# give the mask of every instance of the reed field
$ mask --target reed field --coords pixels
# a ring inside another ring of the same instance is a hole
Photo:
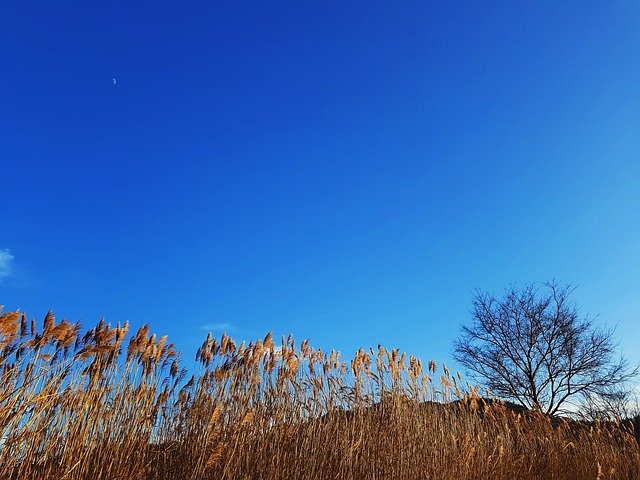
[[[0,313],[0,479],[94,480],[101,479],[153,479],[376,480],[555,479],[559,480],[640,479],[640,450],[632,431],[618,422],[588,424],[510,408],[504,402],[483,400],[481,392],[433,361],[423,365],[420,359],[382,347],[357,351],[352,359],[343,359],[337,351],[326,352],[289,337],[275,342],[271,334],[248,344],[237,344],[229,337],[213,338],[210,333],[197,352],[197,372],[185,372],[175,347],[143,326],[133,335],[126,324],[113,327],[101,321],[88,332],[65,320],[58,322],[50,312],[41,325],[20,312]]]

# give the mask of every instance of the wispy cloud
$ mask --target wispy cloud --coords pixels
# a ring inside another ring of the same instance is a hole
[[[12,274],[13,261],[15,257],[10,253],[10,250],[5,248],[6,249],[0,249],[0,282],[1,282]]]
[[[200,330],[203,330],[213,332],[222,332],[231,333],[236,331],[236,329],[231,323],[227,322],[222,322],[218,323],[208,323],[200,326]]]

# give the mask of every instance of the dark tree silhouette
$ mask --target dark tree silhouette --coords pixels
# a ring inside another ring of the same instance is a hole
[[[529,284],[520,289],[509,287],[500,299],[478,289],[474,295],[471,323],[463,326],[461,336],[455,343],[453,357],[470,372],[474,378],[488,387],[493,394],[531,408],[538,409],[547,414],[566,413],[566,406],[609,393],[638,375],[638,367],[630,368],[626,359],[615,354],[617,345],[614,341],[614,329],[598,329],[590,317],[580,315],[576,306],[569,298],[573,288],[552,282],[540,286]]]

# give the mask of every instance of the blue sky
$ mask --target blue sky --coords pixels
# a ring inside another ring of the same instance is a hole
[[[350,354],[359,347],[382,344],[449,363],[449,350],[462,322],[467,320],[475,287],[498,293],[508,284],[553,279],[579,285],[573,297],[584,310],[617,327],[627,355],[640,362],[640,161],[640,5],[636,2],[377,2],[3,2],[0,11],[0,304],[41,318],[47,309],[89,327],[102,316],[111,322],[150,323],[153,331],[168,335],[190,359],[209,329],[229,331],[234,337],[252,339],[272,331]]]

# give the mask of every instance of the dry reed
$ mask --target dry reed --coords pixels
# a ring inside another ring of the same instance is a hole
[[[198,351],[199,371],[188,378],[173,345],[151,333],[146,325],[139,329],[124,348],[128,324],[112,327],[103,321],[83,335],[78,324],[57,321],[49,311],[40,329],[21,312],[0,313],[0,479],[94,480],[99,479],[314,479],[496,479],[640,479],[640,451],[634,437],[618,423],[587,425],[565,419],[552,419],[535,412],[517,412],[498,401],[486,401],[443,365],[441,374],[432,360],[424,371],[421,359],[381,347],[358,351],[350,361],[343,360],[339,352],[314,349],[305,341],[297,348],[293,337],[283,338],[277,347],[272,335],[248,344],[237,345],[230,337],[213,338],[210,333]]]

